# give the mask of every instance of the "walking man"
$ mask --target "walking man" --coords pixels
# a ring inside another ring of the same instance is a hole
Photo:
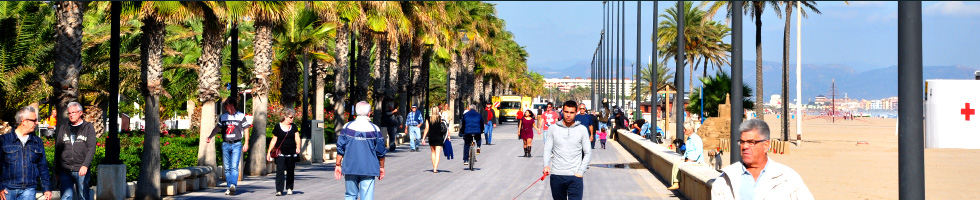
[[[469,165],[469,154],[467,153],[471,147],[471,144],[474,140],[477,147],[476,151],[479,155],[480,150],[481,142],[480,134],[484,132],[484,128],[483,124],[486,124],[485,119],[480,115],[476,109],[476,105],[472,104],[469,107],[469,109],[463,115],[461,123],[461,128],[460,133],[464,139],[463,157],[464,165]]]
[[[563,116],[562,121],[551,128],[550,134],[547,134],[544,149],[544,166],[543,173],[551,177],[550,183],[553,199],[558,200],[578,200],[582,199],[584,189],[583,176],[591,160],[591,148],[588,148],[589,144],[589,136],[588,129],[575,120],[576,108],[577,104],[573,101],[566,101],[563,106]]]
[[[88,183],[90,178],[87,174],[90,165],[95,154],[97,137],[93,125],[82,120],[82,106],[77,102],[70,102],[67,107],[69,120],[70,124],[58,129],[55,144],[56,173],[59,179],[61,199],[63,200],[82,199],[80,200],[90,199]]]
[[[361,101],[356,104],[355,110],[356,116],[355,120],[346,124],[339,135],[337,142],[337,155],[334,173],[335,179],[339,180],[344,177],[346,188],[345,199],[350,200],[360,199],[363,200],[369,200],[373,199],[373,195],[375,179],[382,180],[385,174],[384,166],[387,149],[379,128],[371,122],[369,117],[371,105],[365,101]]]
[[[757,119],[751,119],[742,123],[739,128],[741,136],[738,142],[742,153],[742,161],[723,168],[720,177],[715,179],[711,191],[712,199],[732,200],[737,199],[815,199],[804,183],[800,175],[791,168],[768,158],[767,153],[771,146],[769,127],[764,121]]]
[[[36,189],[39,185],[43,190],[44,200],[51,200],[51,188],[49,170],[44,148],[44,141],[39,137],[32,133],[37,125],[37,110],[33,107],[27,106],[18,110],[15,115],[16,128],[7,134],[0,135],[0,146],[4,147],[0,154],[0,164],[2,171],[0,174],[0,196],[7,200],[32,200],[36,199]]]
[[[591,144],[589,149],[594,149],[595,143],[595,134],[594,130],[595,130],[593,126],[595,122],[592,118],[587,112],[588,111],[586,105],[583,103],[578,105],[578,114],[574,116],[575,121],[579,122],[583,126],[587,127],[589,135],[589,140]]]
[[[417,109],[417,105],[412,105],[411,109],[407,116],[405,124],[406,126],[406,133],[408,133],[410,137],[410,145],[411,151],[419,151],[418,146],[420,142],[419,140],[421,136],[421,128],[423,121],[423,117],[421,112]]]
[[[543,127],[542,135],[543,134],[544,134],[543,139],[546,143],[548,137],[547,137],[549,129],[550,126],[555,124],[558,120],[558,113],[555,112],[553,104],[551,102],[547,103],[547,107],[543,113],[542,111],[541,118],[541,127]]]
[[[219,130],[223,133],[222,154],[223,166],[225,173],[225,177],[228,188],[225,193],[227,195],[235,195],[239,173],[239,166],[243,151],[248,151],[248,143],[250,122],[246,120],[245,115],[237,111],[235,107],[236,103],[233,97],[229,97],[223,104],[226,112],[220,116],[219,121],[214,130]],[[210,143],[212,139],[219,131],[212,131],[212,133],[205,142]]]
[[[481,116],[483,116],[486,118],[486,122],[484,126],[484,135],[486,139],[486,143],[487,145],[491,145],[492,135],[493,130],[497,125],[497,118],[496,113],[495,113],[491,103],[486,103],[485,109],[481,112]]]

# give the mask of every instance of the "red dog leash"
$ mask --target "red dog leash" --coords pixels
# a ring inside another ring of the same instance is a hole
[[[540,181],[545,179],[545,177],[549,174],[544,174],[543,176],[538,179],[534,182],[528,187],[519,194],[512,199],[512,200],[516,200],[516,198],[520,196],[529,189],[535,184]]]

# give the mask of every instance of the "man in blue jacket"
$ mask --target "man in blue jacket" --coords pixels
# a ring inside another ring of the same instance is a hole
[[[20,109],[16,112],[15,120],[18,125],[15,129],[8,133],[0,136],[0,145],[3,149],[0,153],[0,188],[2,188],[0,194],[4,199],[13,200],[24,200],[28,199],[32,200],[36,198],[36,189],[39,185],[43,188],[45,200],[50,200],[51,196],[51,188],[49,171],[44,146],[44,141],[36,135],[31,134],[36,126],[37,120],[35,108],[28,106]]]
[[[463,157],[464,165],[469,165],[469,154],[468,154],[471,142],[475,141],[477,148],[476,150],[479,154],[481,145],[481,135],[484,131],[484,124],[486,124],[486,121],[476,109],[476,105],[471,104],[468,111],[465,112],[462,117],[462,124],[460,132],[464,139]]]
[[[337,143],[337,156],[334,175],[337,180],[344,178],[346,187],[345,198],[350,200],[359,199],[373,199],[374,183],[374,177],[381,181],[385,174],[384,166],[387,149],[379,128],[371,122],[369,116],[371,109],[370,104],[365,101],[361,101],[356,104],[355,110],[356,116],[355,120],[346,124],[339,135]]]

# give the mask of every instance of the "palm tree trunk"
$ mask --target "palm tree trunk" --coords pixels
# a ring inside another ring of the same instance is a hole
[[[419,80],[417,84],[420,89],[418,102],[420,108],[428,108],[427,102],[424,101],[428,95],[429,87],[428,83],[429,77],[429,70],[431,62],[433,51],[431,48],[425,48],[420,64],[420,67],[418,71],[419,75]]]
[[[59,112],[56,126],[60,127],[68,124],[67,105],[71,102],[78,101],[79,93],[78,80],[82,67],[82,57],[81,53],[83,32],[82,20],[87,2],[69,1],[59,1],[55,3],[56,7],[57,27],[55,31],[55,37],[57,41],[54,48],[56,52],[53,76],[49,83],[53,88],[54,93],[52,98],[57,102],[56,108]]]
[[[254,77],[251,82],[253,92],[252,113],[253,119],[252,126],[252,132],[249,136],[248,147],[249,145],[249,159],[243,159],[246,163],[247,170],[240,170],[240,172],[248,172],[248,175],[255,176],[260,176],[265,174],[266,170],[266,133],[268,110],[268,93],[270,88],[268,79],[270,74],[271,64],[274,58],[272,46],[272,31],[273,23],[263,20],[257,20],[255,24],[255,29],[256,33],[254,43]]]
[[[374,78],[370,76],[372,68],[371,57],[371,49],[374,47],[375,43],[369,33],[362,33],[358,38],[357,62],[355,72],[356,77],[355,82],[355,93],[353,93],[353,98],[352,102],[367,101],[368,99],[368,91],[375,93],[379,91],[369,89]]]
[[[291,56],[279,66],[280,78],[281,78],[280,87],[280,103],[283,108],[295,108],[300,96],[298,90],[300,81],[299,79],[302,75],[299,71],[300,64],[295,56]],[[296,113],[300,113],[298,109]]]
[[[787,104],[788,94],[788,72],[789,68],[788,64],[789,60],[789,47],[790,41],[789,37],[792,17],[791,17],[794,6],[793,1],[787,1],[785,12],[786,12],[785,19],[784,33],[783,56],[782,68],[781,99],[781,134],[784,141],[788,141],[788,108]]]
[[[454,115],[451,119],[455,119],[450,123],[456,124],[455,120],[459,113],[459,110],[463,110],[465,106],[458,105],[457,98],[460,96],[457,77],[460,67],[462,59],[460,54],[456,54],[451,57],[450,65],[447,76],[448,86],[449,84],[447,101],[449,105],[449,110],[452,111],[451,114]]]
[[[397,94],[399,94],[400,90],[399,82],[401,78],[398,74],[400,73],[400,65],[398,57],[399,53],[399,41],[391,41],[384,47],[387,48],[384,58],[386,58],[387,65],[389,71],[386,75],[388,79],[385,86],[386,92],[383,98],[384,106],[395,102]]]
[[[752,2],[755,10],[756,10],[754,20],[755,18],[756,31],[755,41],[756,49],[756,101],[755,112],[759,120],[764,120],[763,82],[762,61],[762,42],[761,29],[762,23],[761,19],[762,15],[762,4],[766,2]]]
[[[346,113],[345,106],[347,102],[347,94],[349,83],[348,81],[350,77],[349,70],[349,54],[350,35],[349,25],[345,23],[340,23],[337,28],[337,32],[336,51],[334,69],[334,93],[333,97],[334,103],[333,107],[335,115],[334,120],[335,127],[334,134],[339,133],[343,126],[347,121],[345,117]],[[329,143],[334,143],[337,141],[326,141]]]
[[[327,64],[324,62],[316,62],[314,67],[315,75],[314,81],[315,85],[315,103],[314,107],[315,111],[315,120],[324,121],[324,101],[326,80],[328,72]]]
[[[141,56],[141,92],[145,99],[144,113],[146,122],[143,146],[136,192],[136,199],[160,199],[160,116],[159,108],[160,108],[159,96],[164,90],[161,79],[162,65],[162,53],[166,32],[165,30],[166,24],[160,20],[155,15],[151,15],[146,17],[142,20],[143,24],[142,29],[143,34],[140,48]]]
[[[375,80],[373,83],[373,87],[374,91],[372,95],[373,109],[377,113],[381,113],[381,109],[383,105],[384,98],[389,92],[389,85],[393,85],[389,82],[390,78],[390,68],[387,56],[389,49],[389,42],[385,37],[380,37],[378,40],[377,47],[374,53],[375,58],[372,62],[372,72],[375,76]],[[378,114],[379,115],[373,115],[375,121],[380,121],[382,115]]]
[[[200,68],[198,71],[198,101],[203,103],[202,107],[200,127],[199,131],[198,166],[209,166],[215,169],[217,168],[216,159],[216,146],[205,141],[210,134],[215,125],[216,120],[215,103],[220,100],[219,90],[221,73],[220,69],[222,65],[222,52],[224,45],[225,23],[213,15],[205,15],[204,23],[206,27],[202,34],[201,55],[198,61]],[[209,173],[206,177],[208,180],[208,187],[216,186],[218,181],[216,173]]]
[[[400,107],[398,114],[400,116],[404,116],[406,113],[410,95],[409,93],[410,85],[409,81],[411,81],[409,77],[411,62],[412,64],[413,53],[412,49],[418,49],[413,47],[413,45],[409,44],[401,44],[398,53],[398,68],[397,73],[399,78],[398,81],[398,105],[396,108]]]

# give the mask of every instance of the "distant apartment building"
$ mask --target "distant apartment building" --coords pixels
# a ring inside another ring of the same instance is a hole
[[[563,78],[545,78],[544,87],[549,89],[552,88],[556,88],[563,92],[567,92],[579,87],[588,88],[592,85],[592,78],[583,78],[579,77],[573,78],[567,76]],[[628,96],[632,95],[633,90],[632,90],[634,82],[632,79],[626,78],[623,81],[625,85],[625,89],[623,89],[623,95]],[[603,79],[612,82],[618,79]]]

